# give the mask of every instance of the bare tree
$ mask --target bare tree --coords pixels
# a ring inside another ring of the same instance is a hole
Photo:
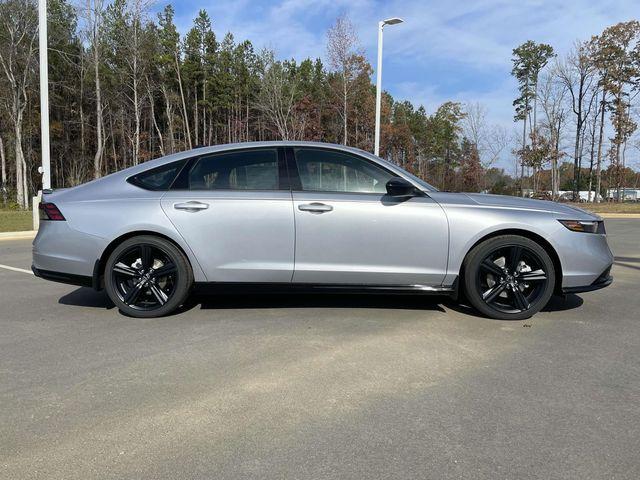
[[[155,112],[155,103],[153,94],[148,75],[145,75],[145,82],[150,110],[149,114],[152,121],[153,126],[158,138],[158,146],[160,151],[160,155],[163,156],[165,155],[164,142],[162,132],[158,124]]]
[[[599,99],[600,94],[604,95],[596,83],[592,88],[592,93],[593,111],[591,116],[587,117],[586,136],[589,140],[589,168],[588,191],[588,196],[587,201],[590,202],[592,201],[599,202],[599,198],[600,194],[599,189],[599,184],[592,198],[594,175],[594,168],[596,156],[596,144],[598,133],[601,114],[600,110],[602,105]],[[598,178],[600,175],[599,169],[601,164],[598,164]]]
[[[483,167],[488,168],[495,163],[509,144],[509,132],[504,126],[497,124],[490,126],[488,135],[489,139],[485,160],[483,160]]]
[[[567,89],[570,98],[572,110],[575,116],[575,123],[576,127],[574,143],[574,200],[579,197],[580,172],[582,163],[582,142],[584,135],[585,122],[592,109],[594,96],[591,87],[596,80],[595,76],[596,70],[590,54],[588,42],[576,42],[573,50],[563,59],[555,61],[554,72]]]
[[[557,77],[555,72],[543,76],[541,83],[539,94],[540,101],[545,115],[545,119],[542,126],[548,133],[549,147],[550,147],[549,156],[551,167],[551,175],[552,197],[554,200],[558,200],[560,179],[559,172],[559,160],[563,155],[560,149],[560,143],[562,136],[562,129],[565,124],[568,114],[566,104],[566,99],[569,88],[561,77]]]
[[[183,119],[185,130],[185,134],[189,148],[189,149],[193,148],[190,129],[185,97],[182,79],[181,74],[181,67],[180,52],[177,47],[174,52],[175,68],[177,78],[178,82],[181,100]]]
[[[0,4],[0,65],[8,86],[8,98],[3,98],[3,103],[13,126],[16,182],[16,201],[23,208],[28,208],[27,166],[22,144],[23,140],[23,126],[25,111],[28,104],[28,89],[35,75],[36,58],[37,19],[35,4],[28,0],[12,0]]]
[[[93,162],[93,174],[94,178],[99,178],[102,174],[102,165],[105,145],[104,110],[100,72],[100,67],[102,60],[102,40],[104,13],[104,0],[86,0],[84,11],[85,29],[85,34],[89,43],[94,77],[95,101],[96,125],[95,124],[96,140],[96,149]]]
[[[283,140],[299,139],[301,130],[296,127],[294,107],[297,85],[297,81],[288,74],[282,63],[274,60],[274,55],[272,51],[265,50],[261,53],[264,69],[261,86],[257,100],[256,107],[263,114],[274,127],[279,138]]]
[[[519,154],[522,144],[521,134],[517,128],[512,128],[508,133],[508,143],[511,148],[511,158],[513,162],[513,173],[509,174],[515,179],[516,183],[514,189],[514,194],[522,195],[521,184],[523,180],[521,175],[522,169],[522,161]]]
[[[342,16],[337,19],[335,24],[331,27],[327,33],[327,51],[330,66],[336,74],[338,80],[335,85],[336,92],[340,99],[340,104],[339,113],[341,117],[343,126],[343,142],[346,146],[348,142],[348,107],[354,84],[362,68],[361,55],[357,36],[354,28],[351,22],[347,16]]]
[[[477,102],[466,104],[465,111],[465,115],[463,119],[463,134],[475,147],[478,152],[482,166],[486,168],[490,167],[500,156],[509,142],[508,134],[505,128],[499,125],[489,125],[486,118],[487,111],[487,107]]]
[[[176,151],[175,138],[175,125],[173,97],[172,93],[166,84],[162,82],[161,89],[164,98],[165,108],[165,113],[167,124],[167,133],[169,144],[169,153],[173,153]]]
[[[486,114],[487,110],[485,106],[478,102],[474,102],[465,104],[465,116],[463,120],[463,135],[476,146],[479,153],[481,149],[481,143],[485,142],[486,124]]]
[[[128,53],[126,61],[128,68],[128,74],[130,82],[129,87],[131,93],[129,99],[133,107],[134,119],[134,130],[132,142],[132,157],[134,166],[139,163],[140,155],[140,137],[142,109],[146,97],[141,91],[142,82],[145,77],[145,64],[142,51],[142,27],[145,20],[146,13],[152,1],[148,0],[129,0],[128,5],[129,14],[131,22],[129,26],[130,35],[125,42],[127,53]]]

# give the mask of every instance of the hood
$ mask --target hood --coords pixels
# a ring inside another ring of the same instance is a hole
[[[470,193],[429,192],[429,195],[440,204],[468,205],[472,206],[475,205],[491,207],[553,213],[571,219],[588,219],[601,218],[596,215],[580,208],[565,204],[549,201],[510,196]]]

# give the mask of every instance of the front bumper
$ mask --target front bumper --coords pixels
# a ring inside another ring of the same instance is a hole
[[[589,285],[584,286],[566,287],[562,289],[563,294],[571,294],[587,292],[598,290],[607,287],[613,283],[613,278],[610,274],[611,266],[609,266],[594,282]]]
[[[560,225],[560,230],[556,230],[549,239],[558,254],[562,270],[562,290],[569,289],[575,289],[579,291],[587,291],[596,288],[600,282],[606,283],[606,278],[613,262],[614,258],[608,244],[606,235],[577,232],[573,232]]]

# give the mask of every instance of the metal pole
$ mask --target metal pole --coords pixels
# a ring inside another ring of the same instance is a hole
[[[377,68],[376,95],[376,108],[375,131],[375,141],[374,154],[379,157],[380,141],[380,123],[381,115],[382,75],[382,55],[384,22],[380,21],[378,25],[378,45]]]
[[[50,160],[49,121],[48,69],[47,32],[47,7],[46,0],[39,0],[39,62],[40,84],[40,101],[41,123],[41,146],[42,164],[41,168],[42,178],[42,189],[51,189]]]

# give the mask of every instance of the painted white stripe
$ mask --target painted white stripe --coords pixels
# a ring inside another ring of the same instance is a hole
[[[30,270],[23,269],[15,267],[8,266],[6,265],[0,264],[0,268],[6,269],[12,271],[34,275],[34,273]]]
[[[0,232],[0,240],[10,240],[27,239],[31,239],[35,237],[38,231],[23,231],[21,232]]]

